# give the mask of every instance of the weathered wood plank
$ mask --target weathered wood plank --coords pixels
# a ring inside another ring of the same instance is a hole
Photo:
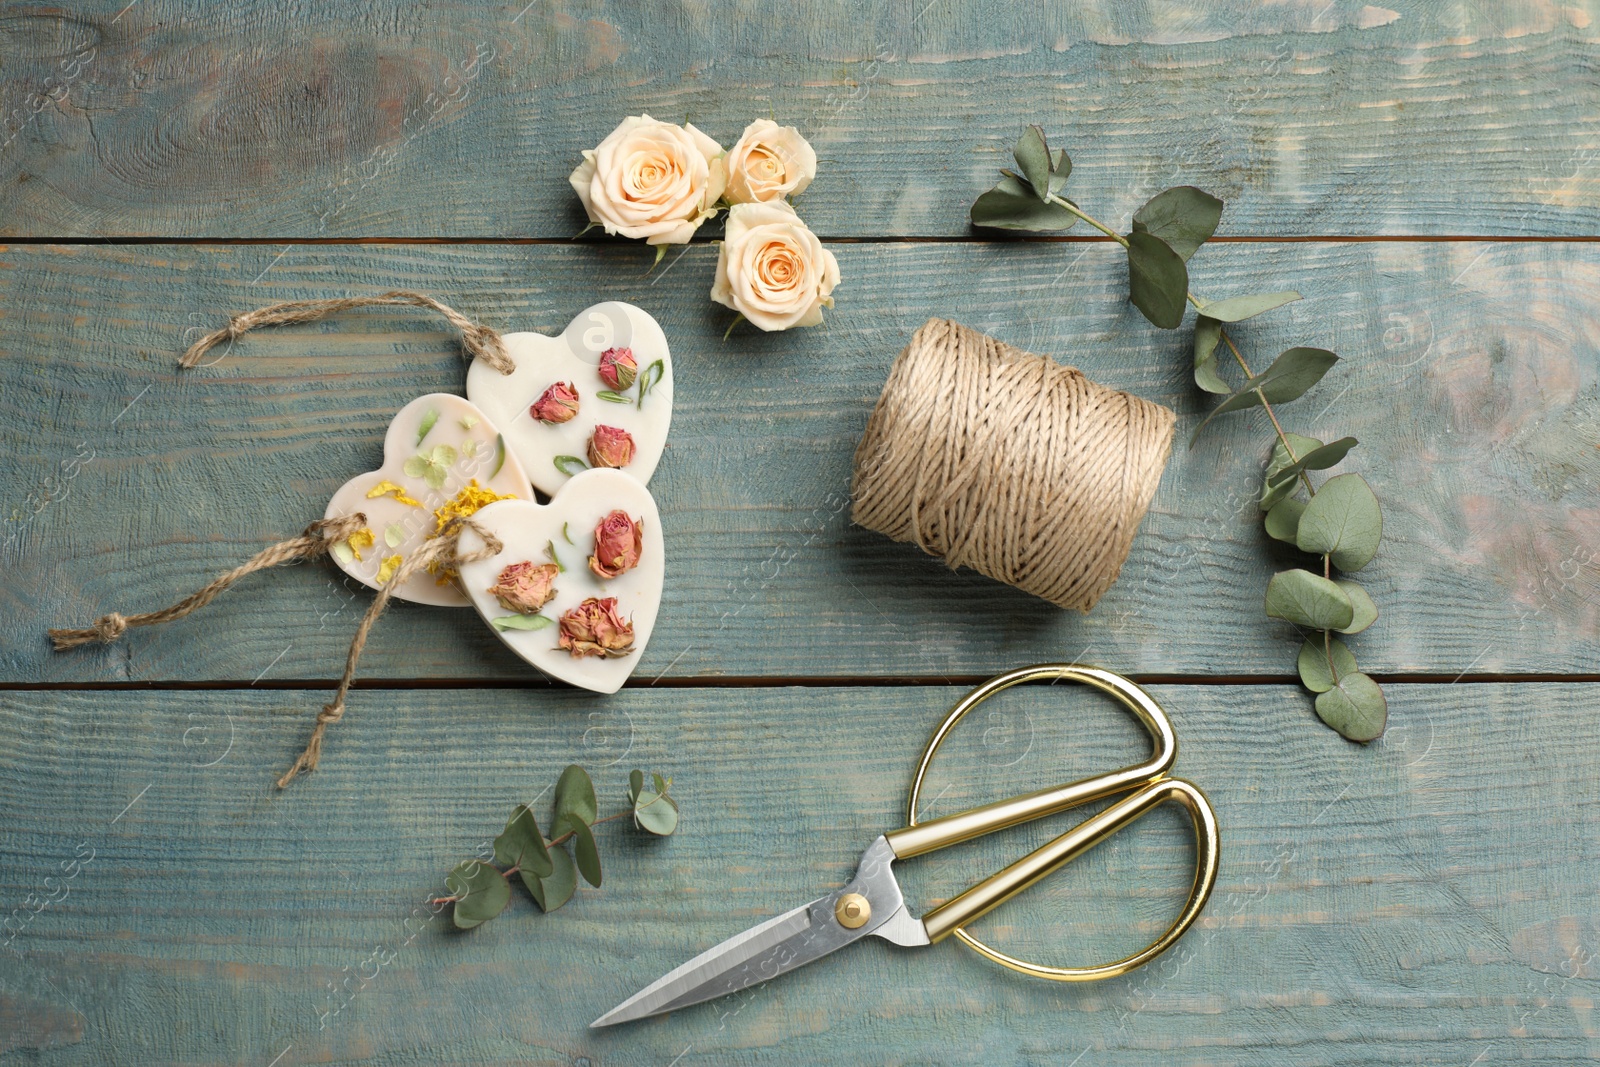
[[[805,197],[804,215],[829,235],[964,234],[969,201],[993,181],[1022,122],[1045,121],[1069,138],[1080,196],[1116,220],[1164,185],[1198,183],[1231,201],[1224,232],[1239,234],[1532,234],[1594,232],[1600,219],[1600,90],[1592,76],[1594,4],[1416,2],[1396,9],[1350,3],[1046,6],[955,0],[812,4],[775,17],[739,4],[551,4],[195,2],[95,0],[67,7],[12,5],[1,23],[0,232],[7,235],[322,236],[570,236],[580,225],[565,175],[625,113],[691,119],[729,145],[749,120],[770,114],[801,125],[818,145],[825,171]]]
[[[52,1063],[526,1063],[886,1063],[1291,1064],[1592,1062],[1596,887],[1593,846],[1600,837],[1600,771],[1583,754],[1600,742],[1600,690],[1590,685],[1393,685],[1393,727],[1383,743],[1358,749],[1316,725],[1291,687],[1157,687],[1183,740],[1179,770],[1209,791],[1224,828],[1224,862],[1214,903],[1173,955],[1133,976],[1083,988],[1021,980],[949,944],[918,951],[865,944],[731,1001],[596,1035],[585,1024],[633,989],[717,940],[846,878],[860,848],[896,822],[921,740],[961,690],[946,688],[631,691],[606,700],[572,692],[373,692],[332,734],[325,768],[279,795],[268,779],[299,745],[316,692],[7,693],[0,697],[0,900],[11,917],[0,957],[0,1012],[12,1047],[48,1047]],[[613,824],[602,832],[606,885],[547,917],[523,899],[488,927],[457,936],[423,902],[518,800],[533,799],[570,759],[593,767],[610,810],[633,764],[672,772],[686,817],[678,837],[643,843]],[[1130,949],[1168,922],[1183,894],[1190,850],[1178,814],[1158,813],[987,919],[982,931],[1012,949],[1069,963]],[[937,811],[1115,765],[1140,750],[1132,727],[1090,695],[1058,687],[1006,693],[936,768]],[[900,866],[909,897],[920,911],[1049,833],[1040,828]],[[59,865],[93,855],[72,878]]]
[[[432,292],[500,327],[557,330],[593,299],[634,299],[663,321],[678,365],[678,408],[668,449],[654,482],[671,554],[662,618],[637,676],[971,675],[1017,659],[1089,658],[1129,672],[1290,674],[1293,633],[1259,613],[1269,573],[1290,563],[1261,533],[1251,499],[1270,430],[1259,416],[1221,419],[1192,452],[1182,445],[1205,404],[1188,381],[1186,338],[1153,330],[1122,300],[1123,268],[1110,245],[837,245],[847,282],[825,328],[772,337],[739,330],[724,344],[725,312],[705,300],[713,253],[701,248],[647,276],[642,250],[543,247],[161,248],[10,247],[0,254],[0,444],[7,456],[3,677],[13,680],[303,679],[335,677],[367,593],[345,588],[323,564],[253,578],[191,620],[133,634],[118,647],[51,654],[42,631],[114,610],[147,610],[168,602],[319,515],[334,487],[375,464],[387,419],[415,394],[462,387],[456,345],[426,318],[379,312],[251,336],[216,368],[177,373],[174,359],[186,336],[229,312],[276,300],[403,287]],[[1240,332],[1249,351],[1264,356],[1292,343],[1324,343],[1347,356],[1310,398],[1284,410],[1292,428],[1363,440],[1348,463],[1372,481],[1387,509],[1383,551],[1362,575],[1386,614],[1353,645],[1371,671],[1593,672],[1600,444],[1594,340],[1600,336],[1600,250],[1584,245],[1287,244],[1218,246],[1195,260],[1196,291],[1218,293],[1294,285],[1308,298]],[[911,548],[848,525],[846,499],[853,448],[893,355],[931,312],[950,315],[1180,410],[1179,444],[1121,580],[1090,616],[1073,615],[972,574],[954,574]],[[367,678],[528,678],[531,673],[467,612],[401,607],[377,628],[361,672]]]

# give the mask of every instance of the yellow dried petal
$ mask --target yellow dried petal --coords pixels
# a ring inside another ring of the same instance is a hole
[[[386,480],[379,483],[369,490],[366,496],[370,499],[381,497],[392,493],[395,501],[415,507],[423,507],[422,502],[407,496],[403,487],[391,481]]]
[[[376,582],[380,585],[386,584],[402,564],[402,556],[397,554],[384,559],[381,564],[376,576]]]
[[[434,512],[436,523],[435,537],[455,518],[470,516],[488,504],[505,499],[515,499],[515,494],[502,495],[480,485],[475,478],[458,492],[456,496]]]
[[[365,548],[371,548],[375,543],[374,533],[368,528],[363,528],[350,536],[346,542],[355,561],[362,561],[361,550]]]

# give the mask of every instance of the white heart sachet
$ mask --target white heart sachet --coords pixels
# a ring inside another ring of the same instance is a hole
[[[332,556],[344,572],[373,589],[381,588],[404,560],[438,532],[439,526],[461,510],[469,513],[485,503],[507,498],[531,498],[525,471],[491,419],[469,401],[453,394],[435,393],[414,399],[393,418],[385,436],[382,466],[346,482],[331,498],[324,517],[329,520],[363,512],[368,520],[366,529],[332,547]],[[422,604],[463,607],[470,602],[448,575],[418,572],[393,592],[394,597]]]
[[[460,564],[460,583],[484,619],[519,656],[551,677],[600,693],[615,693],[632,673],[650,637],[659,611],[665,574],[664,541],[658,509],[649,491],[631,476],[615,469],[583,471],[566,482],[546,505],[518,500],[490,504],[473,516],[474,525],[502,542],[502,551],[488,558]],[[470,526],[461,532],[460,553],[468,558],[486,545]],[[611,517],[616,511],[625,514],[626,522]],[[569,627],[562,618],[577,611]],[[596,530],[604,520],[609,524],[604,534]]]
[[[506,375],[481,358],[474,360],[467,373],[466,396],[499,428],[536,489],[552,497],[583,466],[617,466],[644,484],[651,478],[661,457],[670,425],[673,394],[673,368],[664,333],[652,316],[633,305],[612,301],[591,306],[574,318],[562,334],[554,337],[530,332],[503,335],[504,350],[517,367]],[[625,463],[609,462],[595,463],[589,447],[598,426],[624,432],[631,441],[631,456]],[[605,355],[627,350],[634,365],[633,378],[624,386]],[[565,421],[536,417],[535,407],[542,413]]]

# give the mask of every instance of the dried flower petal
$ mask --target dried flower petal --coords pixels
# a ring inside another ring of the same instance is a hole
[[[557,382],[547,388],[544,392],[530,407],[530,415],[547,424],[558,424],[570,421],[579,411],[579,393],[572,384],[564,382]]]
[[[536,564],[529,560],[507,566],[499,574],[496,585],[487,590],[497,597],[500,604],[508,610],[525,614],[536,613],[557,594],[553,584],[560,570],[554,563]]]
[[[415,507],[424,507],[423,503],[408,496],[403,487],[391,481],[386,480],[380,482],[365,494],[369,500],[393,493],[395,501]]]
[[[622,468],[632,461],[635,453],[635,443],[630,433],[620,428],[604,425],[597,425],[589,441],[587,451],[589,461],[593,467]]]
[[[617,612],[617,599],[612,597],[602,599],[590,597],[561,616],[559,647],[568,650],[575,659],[588,656],[619,657],[631,654],[634,634],[631,622],[623,620]]]
[[[364,527],[351,535],[346,542],[351,551],[351,555],[355,561],[362,561],[361,549],[372,547],[375,543],[375,537],[372,530]]]
[[[396,554],[383,560],[376,575],[375,581],[380,586],[385,584],[391,579],[402,563],[402,555]]]
[[[594,574],[603,579],[615,578],[638,564],[642,551],[642,522],[635,523],[625,511],[613,510],[598,523],[594,531],[595,553],[589,557],[589,567]]]
[[[630,347],[613,347],[601,353],[598,370],[601,379],[610,389],[624,391],[633,385],[637,375],[637,363]]]

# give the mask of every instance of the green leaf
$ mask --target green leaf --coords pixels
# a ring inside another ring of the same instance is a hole
[[[1336,583],[1344,590],[1351,600],[1354,615],[1351,623],[1339,631],[1348,634],[1359,633],[1372,625],[1379,618],[1379,611],[1375,603],[1367,592],[1359,583],[1345,579],[1335,579]]]
[[[1071,171],[1072,163],[1064,149],[1057,149],[1051,152],[1051,169],[1050,190],[1052,194],[1058,193],[1064,188]]]
[[[1302,471],[1327,469],[1341,461],[1358,443],[1356,438],[1347,436],[1331,443],[1316,447],[1307,452],[1296,448],[1299,459],[1280,468],[1268,477],[1267,482],[1270,487],[1297,478]]]
[[[1292,497],[1286,497],[1274,504],[1265,516],[1264,527],[1269,536],[1291,544],[1295,543],[1295,534],[1301,515],[1307,506],[1305,501]]]
[[[1354,656],[1343,642],[1336,638],[1329,637],[1325,648],[1323,634],[1314,634],[1304,642],[1297,657],[1297,668],[1303,684],[1314,693],[1323,693],[1335,687],[1336,680],[1358,672],[1358,667]],[[1334,672],[1328,670],[1331,656]]]
[[[1382,515],[1375,494],[1360,475],[1351,473],[1330,478],[1318,489],[1302,517],[1297,533],[1296,543],[1303,551],[1328,555],[1333,566],[1348,572],[1360,570],[1375,556],[1382,534]]]
[[[632,399],[611,390],[598,390],[595,395],[600,399],[609,402],[619,404],[633,404]]]
[[[525,803],[515,808],[502,833],[495,838],[494,845],[496,862],[508,867],[517,866],[526,882],[530,876],[534,878],[547,876],[552,873],[553,868],[546,844],[531,810]]]
[[[348,541],[338,541],[331,545],[330,550],[335,559],[342,564],[347,566],[353,563],[355,558],[353,549]]]
[[[572,857],[565,848],[557,847],[549,850],[553,870],[551,874],[527,885],[536,902],[544,912],[549,913],[563,906],[574,894],[577,882],[577,875]]]
[[[564,521],[562,529],[563,537],[568,545],[574,545],[569,532],[569,523],[565,522]]]
[[[566,569],[556,552],[553,541],[548,541],[546,547],[546,553],[549,558],[558,568],[558,573],[565,573]]]
[[[1245,320],[1302,298],[1300,293],[1293,291],[1282,291],[1270,293],[1237,296],[1205,304],[1200,310],[1202,314],[1229,323]]]
[[[579,457],[568,455],[559,455],[553,458],[554,466],[562,473],[571,476],[590,468],[587,462]]]
[[[662,777],[659,773],[654,773],[652,777],[655,790],[658,794],[666,794],[670,782]]]
[[[628,793],[630,804],[636,806],[638,796],[643,789],[644,777],[642,770],[636,769],[630,771]]]
[[[634,811],[635,825],[657,836],[669,836],[675,831],[679,817],[679,811],[673,798],[660,793],[645,791],[638,795]]]
[[[1194,379],[1197,385],[1204,390],[1216,394],[1227,394],[1231,389],[1217,374],[1217,348],[1221,339],[1222,327],[1218,320],[1202,315],[1197,318],[1195,332]]]
[[[499,915],[509,901],[510,889],[508,882],[494,867],[476,860],[469,860],[460,864],[446,876],[446,886],[449,894],[458,898],[453,908],[453,921],[459,929],[470,929]]]
[[[1284,439],[1274,437],[1265,475],[1266,482],[1271,483],[1276,480],[1275,476],[1294,461],[1284,446]],[[1295,456],[1303,456],[1323,446],[1322,440],[1290,432],[1284,434]]]
[[[384,536],[385,544],[391,548],[398,547],[404,539],[405,535],[404,527],[399,523],[390,523],[385,527]]]
[[[442,467],[452,466],[458,459],[457,450],[448,444],[441,444],[434,447],[431,454],[431,462]]]
[[[1297,347],[1285,351],[1262,373],[1250,379],[1213,409],[1195,430],[1194,438],[1213,419],[1220,414],[1261,405],[1263,394],[1269,403],[1282,403],[1298,398],[1319,381],[1339,358],[1332,353],[1321,349]]]
[[[494,468],[488,476],[492,479],[502,469],[506,456],[506,449],[503,435],[497,434],[496,441],[496,455]]]
[[[404,463],[402,469],[407,477],[416,478],[422,478],[426,476],[431,465],[427,458],[419,455],[408,458]]]
[[[1152,198],[1135,213],[1132,226],[1133,232],[1150,234],[1160,239],[1185,262],[1216,230],[1225,202],[1193,186],[1181,186],[1168,189]]]
[[[1318,630],[1337,629],[1350,625],[1353,618],[1353,608],[1347,594],[1334,582],[1301,568],[1276,573],[1270,581],[1265,596],[1266,615]]]
[[[1060,204],[1042,201],[1019,177],[1006,176],[992,189],[979,196],[970,209],[971,222],[975,226],[1000,229],[1031,231],[1055,231],[1068,229],[1077,222],[1077,216]]]
[[[516,614],[492,618],[491,623],[496,629],[502,631],[535,631],[544,629],[554,624],[554,620],[539,614],[530,615]]]
[[[478,416],[468,415],[463,417],[458,421],[463,430],[469,430],[480,422]]]
[[[645,397],[655,385],[661,381],[664,375],[664,360],[658,359],[647,366],[639,376],[637,387],[638,400],[636,406],[641,409]],[[741,316],[735,320],[735,325],[743,317]],[[731,334],[732,325],[728,330]],[[725,333],[724,340],[728,337]]]
[[[1337,685],[1316,697],[1316,709],[1319,716],[1325,723],[1349,740],[1366,743],[1382,735],[1386,725],[1387,715],[1387,703],[1380,686],[1366,674],[1357,672],[1342,677]]]
[[[649,269],[651,270],[660,263],[667,253],[668,246],[666,244],[656,245],[656,255]]]
[[[1024,178],[1041,201],[1048,197],[1052,164],[1052,160],[1043,129],[1036,125],[1028,125],[1014,148],[1014,157]]]
[[[553,830],[557,837],[570,832],[577,869],[591,886],[600,887],[602,874],[597,844],[589,825],[571,815],[558,818]]]
[[[574,764],[568,766],[561,775],[555,789],[554,813],[556,822],[565,817],[575,817],[586,824],[593,823],[597,815],[597,802],[592,782],[586,771],[580,766]]]
[[[1161,239],[1153,234],[1136,230],[1128,236],[1129,298],[1151,323],[1162,329],[1176,329],[1181,323],[1186,303],[1188,279],[1183,259]]]
[[[424,413],[420,422],[417,439],[417,446],[421,443],[438,421],[440,414],[437,409],[430,409]]]

